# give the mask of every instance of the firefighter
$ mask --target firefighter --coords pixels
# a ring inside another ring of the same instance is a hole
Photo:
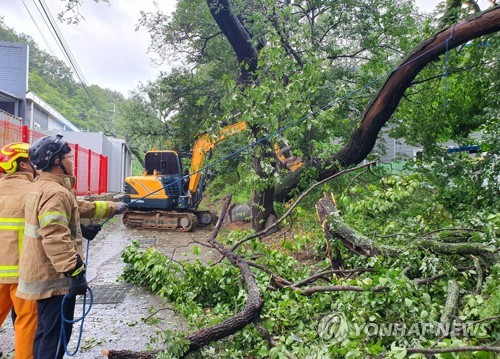
[[[80,214],[104,218],[126,210],[126,204],[122,202],[102,202],[92,205],[89,201],[87,210],[78,202],[72,190],[75,182],[74,173],[74,157],[68,144],[62,138],[61,134],[53,136],[46,136],[34,142],[29,148],[29,158],[35,169],[42,171],[37,181],[29,185],[25,208],[25,234],[19,266],[19,280],[17,296],[24,299],[36,300],[38,323],[34,344],[34,359],[47,359],[62,358],[64,354],[64,347],[69,341],[72,329],[72,323],[62,323],[61,314],[64,294],[68,294],[65,300],[62,313],[67,320],[73,320],[76,296],[86,294],[88,286],[85,276],[85,269],[82,245],[82,232],[80,226]],[[59,341],[61,325],[65,328],[65,341]]]
[[[13,309],[16,314],[13,319],[15,334],[15,359],[26,359],[33,358],[33,343],[37,325],[36,302],[19,298],[15,296],[18,283],[18,265],[24,230],[24,204],[28,186],[34,179],[37,173],[28,160],[28,154],[29,144],[20,142],[5,145],[0,151],[0,171],[5,175],[0,181],[0,327],[9,313]]]

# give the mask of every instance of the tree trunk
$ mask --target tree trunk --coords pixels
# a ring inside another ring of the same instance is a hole
[[[258,232],[262,230],[266,227],[266,221],[270,215],[274,213],[274,186],[269,185],[262,189],[260,188],[254,190],[252,194],[251,219],[252,228]],[[265,148],[271,148],[266,144],[258,146],[255,150],[258,153],[260,148],[261,154],[256,154],[254,158],[253,167],[254,171],[260,179],[259,183],[265,183],[269,181],[269,177],[262,167],[262,161],[268,160],[270,156],[269,151]]]
[[[206,0],[212,16],[221,30],[228,40],[234,51],[240,64],[238,79],[238,83],[244,85],[255,83],[258,79],[255,74],[258,64],[258,50],[252,43],[252,37],[241,22],[239,18],[232,13],[230,1],[226,0]],[[252,220],[252,228],[257,231],[264,229],[267,219],[274,211],[273,203],[274,193],[274,187],[270,186],[263,189],[258,189],[253,191],[251,208]],[[256,173],[263,182],[267,182],[268,176],[262,168],[262,161],[265,161],[269,152],[264,149],[261,155],[255,155],[253,168]],[[254,126],[251,129],[255,137],[261,134],[262,129]]]
[[[207,4],[214,19],[219,27],[230,43],[237,57],[239,63],[241,64],[238,76],[238,83],[243,84],[252,83],[255,79],[254,74],[258,64],[258,50],[252,44],[252,38],[241,22],[232,12],[229,0],[207,0]]]
[[[379,132],[395,111],[405,91],[411,84],[419,72],[428,64],[434,61],[440,56],[446,52],[446,43],[448,39],[448,49],[450,50],[471,40],[500,30],[500,6],[495,6],[494,8],[468,18],[439,32],[416,47],[412,51],[389,76],[365,112],[360,125],[353,133],[347,145],[334,155],[331,162],[322,165],[317,180],[319,181],[332,175],[338,171],[338,165],[345,167],[362,162],[373,149]],[[301,170],[291,176],[281,185],[275,189],[275,199],[281,201],[289,200],[289,192],[299,184]]]

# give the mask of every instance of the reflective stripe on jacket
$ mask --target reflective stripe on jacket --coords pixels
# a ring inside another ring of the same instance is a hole
[[[24,235],[24,205],[28,186],[33,182],[33,175],[28,172],[16,172],[9,175],[5,175],[0,181],[0,284],[9,284],[18,282],[18,270],[19,258]]]
[[[116,210],[116,203],[109,201],[93,201],[93,202],[82,200],[77,200],[80,216],[81,218],[96,219],[101,219],[110,217],[115,214]]]

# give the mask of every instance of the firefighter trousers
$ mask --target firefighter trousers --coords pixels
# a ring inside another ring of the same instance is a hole
[[[0,327],[13,307],[16,314],[14,323],[15,337],[15,354],[14,359],[33,359],[33,347],[35,334],[37,326],[37,320],[36,301],[27,300],[16,297],[17,283],[12,284],[0,284]]]

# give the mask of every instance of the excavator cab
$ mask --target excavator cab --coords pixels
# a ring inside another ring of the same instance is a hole
[[[165,194],[172,199],[172,204],[176,204],[174,199],[183,195],[183,193],[182,166],[179,156],[176,151],[160,151],[154,150],[146,153],[145,160],[145,169],[146,175],[151,175],[156,176],[161,183],[162,183],[165,190]]]
[[[154,175],[154,174],[166,176],[175,176],[180,177],[182,172],[181,165],[177,153],[173,151],[158,151],[154,150],[146,153],[145,158],[145,169],[146,175]]]
[[[154,149],[147,152],[145,156],[145,169],[142,176],[128,177],[125,181],[125,196],[124,201],[129,204],[129,208],[134,209],[153,209],[170,210],[178,207],[179,201],[179,197],[183,196],[183,191],[182,168],[179,156],[176,151],[165,150],[161,151]]]

